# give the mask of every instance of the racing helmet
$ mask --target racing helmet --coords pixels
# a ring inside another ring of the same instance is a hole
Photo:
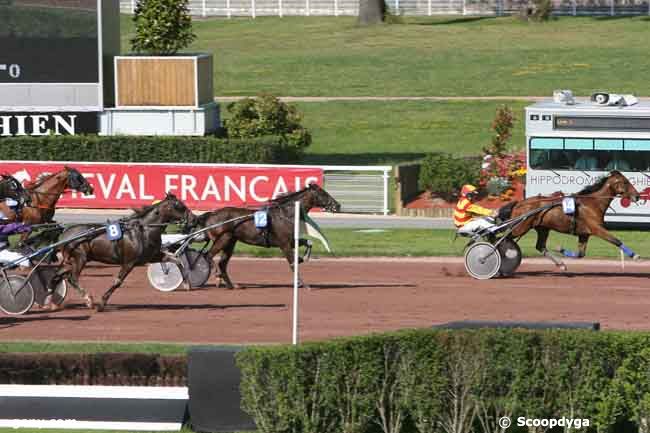
[[[461,189],[461,196],[469,198],[476,194],[476,187],[470,184],[465,184]]]

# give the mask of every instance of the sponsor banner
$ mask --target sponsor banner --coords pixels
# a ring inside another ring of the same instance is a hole
[[[67,192],[58,202],[57,207],[123,209],[148,205],[155,200],[164,198],[166,192],[173,193],[192,209],[207,210],[228,206],[241,206],[258,207],[281,194],[296,191],[312,183],[323,184],[323,170],[319,168],[286,167],[278,166],[239,166],[179,164],[76,163],[40,162],[22,162],[6,161],[0,163],[0,172],[12,174],[26,185],[45,173],[59,172],[66,164],[79,170],[94,188],[94,195],[86,196],[76,192]]]

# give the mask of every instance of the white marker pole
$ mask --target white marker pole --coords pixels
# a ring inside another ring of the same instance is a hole
[[[299,273],[299,254],[300,208],[300,201],[295,201],[294,220],[294,256],[293,265],[294,269],[293,294],[293,327],[292,342],[294,346],[298,344],[298,289]]]

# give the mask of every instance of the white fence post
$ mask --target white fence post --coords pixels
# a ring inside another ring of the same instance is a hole
[[[206,0],[202,0],[202,16],[205,17],[207,16],[206,7]]]
[[[300,226],[300,202],[296,200],[294,208],[294,246],[293,269],[293,315],[292,338],[293,345],[298,345],[298,314],[299,310],[298,308],[299,294],[298,290],[299,274],[299,248]]]
[[[337,18],[339,15],[338,4],[338,0],[334,0],[334,13]]]
[[[279,17],[283,18],[283,11],[282,0],[278,0]]]
[[[131,13],[133,14],[135,11],[135,2],[136,4],[135,0],[131,0]]]
[[[432,14],[432,0],[428,0],[428,16],[431,16]]]
[[[230,1],[231,0],[226,0],[226,7],[227,17],[229,20],[232,16]]]
[[[256,18],[256,2],[255,0],[251,0],[251,10],[252,18]]]
[[[399,0],[395,0],[395,14],[399,14]]]
[[[383,182],[384,196],[383,213],[384,215],[388,215],[389,211],[388,200],[388,188],[389,174],[388,170],[384,170],[383,175]]]
[[[466,15],[466,0],[463,0],[462,3],[462,14],[465,15]]]

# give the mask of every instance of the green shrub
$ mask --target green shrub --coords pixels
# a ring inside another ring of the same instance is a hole
[[[192,22],[188,7],[188,0],[138,0],[132,17],[135,27],[135,35],[131,41],[131,47],[134,52],[155,55],[172,55],[179,51],[188,47],[197,37],[192,30]]]
[[[250,138],[271,135],[281,137],[287,153],[297,160],[303,156],[305,150],[311,143],[311,134],[301,124],[302,119],[296,108],[283,102],[271,95],[261,95],[256,98],[246,98],[229,104],[227,109],[230,114],[229,118],[225,120],[224,124],[228,136],[232,138]]]
[[[582,425],[582,432],[628,432],[635,424],[627,423],[629,418],[644,431],[650,415],[650,335],[646,333],[598,333],[590,331],[556,330],[539,331],[496,329],[450,331],[424,329],[292,346],[248,349],[236,355],[242,374],[242,405],[253,416],[260,432],[292,433],[331,432],[360,433],[502,432],[497,420],[506,415],[513,421],[512,431],[526,431],[515,426],[518,417],[549,419],[571,418],[589,421],[589,426]]]
[[[0,139],[4,159],[11,160],[76,161],[121,162],[174,162],[197,163],[283,163],[293,161],[282,139],[278,137],[266,137],[250,139],[221,139],[214,137],[160,137],[138,136],[87,136],[12,137]]]
[[[465,184],[469,183],[474,185],[478,182],[480,170],[480,161],[472,159],[462,158],[456,158],[450,154],[442,153],[435,153],[427,156],[422,162],[420,173],[419,182],[420,188],[437,194],[448,200],[452,199],[458,194],[461,187]]]

